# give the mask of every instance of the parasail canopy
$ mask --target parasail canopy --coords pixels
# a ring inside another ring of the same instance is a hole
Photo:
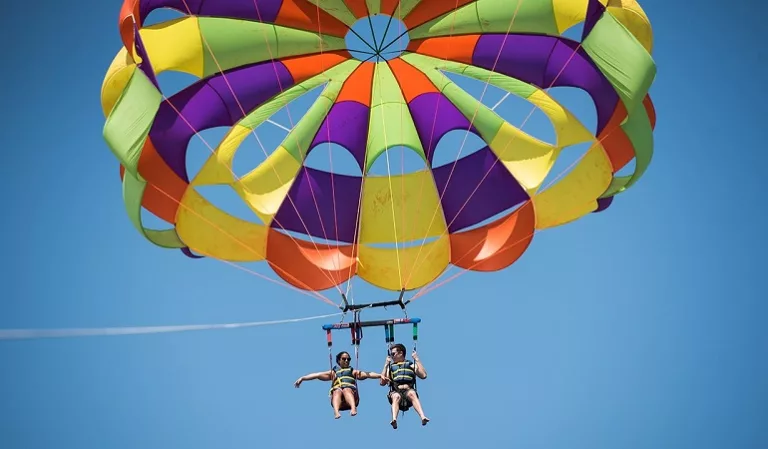
[[[535,231],[558,226],[607,208],[613,199],[640,179],[651,161],[655,115],[648,91],[655,76],[650,23],[636,1],[580,0],[323,0],[125,0],[118,23],[124,45],[107,71],[102,90],[106,142],[119,161],[127,213],[138,230],[154,245],[233,262],[265,261],[285,282],[304,290],[317,291],[334,287],[356,276],[381,288],[396,291],[423,288],[452,265],[468,270],[493,271],[508,267],[521,257],[531,243]],[[450,76],[455,73],[494,86],[530,102],[550,119],[557,135],[554,143],[544,142],[523,131],[457,85]],[[306,114],[294,123],[280,145],[267,149],[262,163],[240,178],[231,169],[236,153],[246,139],[258,138],[255,130],[277,112],[316,88],[323,90]],[[454,130],[465,130],[483,140],[485,147],[443,166],[435,163],[435,150],[442,137]],[[309,167],[305,163],[312,151],[331,142],[342,147],[353,157],[360,174],[352,175]],[[592,99],[598,120],[590,130],[546,91],[562,86],[582,90]],[[228,126],[228,131],[197,174],[189,175],[185,163],[190,142],[204,130]],[[242,220],[214,206],[198,189],[210,185],[230,186],[261,223]],[[370,52],[348,50],[349,39],[360,38],[359,28],[384,18],[408,44],[399,49],[394,40],[370,45]],[[393,147],[405,147],[423,161],[423,168],[412,172],[374,175],[370,168]],[[549,187],[543,183],[566,148],[585,143],[591,147],[572,169]],[[157,75],[176,71],[196,76],[198,81],[169,96],[161,90]],[[151,12],[163,8],[176,9],[184,17],[144,26]],[[147,229],[141,219],[142,207],[167,223],[167,230]],[[583,22],[581,41],[563,37],[564,32]],[[634,162],[634,172],[622,177],[616,173]]]

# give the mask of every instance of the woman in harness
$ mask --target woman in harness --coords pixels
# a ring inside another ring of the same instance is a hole
[[[333,381],[329,394],[334,412],[334,419],[341,418],[340,411],[350,410],[350,415],[354,417],[357,413],[357,407],[359,404],[359,397],[357,387],[357,381],[372,378],[381,378],[380,374],[372,372],[366,372],[355,369],[350,366],[351,357],[348,352],[342,352],[336,354],[336,361],[337,365],[333,366],[331,370],[308,374],[303,376],[296,380],[294,384],[298,389],[303,381],[314,380]],[[385,382],[386,378],[381,380]]]
[[[397,430],[397,416],[398,410],[406,411],[413,407],[421,419],[422,426],[430,421],[424,414],[416,389],[416,378],[427,379],[427,373],[414,349],[412,355],[413,361],[405,359],[406,347],[399,343],[392,346],[390,350],[391,355],[387,356],[385,364],[381,374],[381,385],[387,385],[387,378],[390,388],[387,397],[391,405],[392,417],[391,426]]]

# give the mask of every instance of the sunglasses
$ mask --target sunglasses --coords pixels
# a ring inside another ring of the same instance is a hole
[[[343,361],[349,361],[352,359],[349,357],[341,357],[340,360]]]

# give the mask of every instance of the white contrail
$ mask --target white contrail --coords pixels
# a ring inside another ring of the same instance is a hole
[[[164,326],[130,327],[98,328],[47,329],[14,329],[0,330],[0,340],[21,339],[52,338],[92,336],[105,336],[162,333],[220,329],[229,329],[270,325],[300,322],[341,315],[341,313],[331,314],[302,318],[255,322],[220,324]]]

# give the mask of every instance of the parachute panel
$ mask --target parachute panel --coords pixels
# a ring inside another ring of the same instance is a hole
[[[252,223],[235,217],[220,210],[199,194],[193,187],[186,191],[177,213],[176,230],[179,237],[185,245],[198,253],[209,257],[236,262],[251,262],[264,260],[266,256],[266,247],[267,227],[263,225]]]
[[[496,271],[508,267],[521,257],[532,241],[535,227],[535,220],[534,203],[529,201],[510,214],[478,228],[451,234],[451,264],[468,270],[483,271]]]
[[[364,280],[380,288],[395,291],[403,289],[410,290],[425,286],[434,280],[443,272],[450,262],[450,239],[447,234],[431,242],[422,245],[395,249],[391,248],[382,248],[365,245],[360,245],[359,250],[358,276]]]
[[[388,177],[369,177],[365,178],[362,201],[359,241],[362,245],[393,242],[409,242],[421,239],[438,237],[446,233],[446,226],[438,192],[431,174],[427,170],[413,173]]]
[[[354,245],[332,245],[292,238],[288,235],[275,229],[269,229],[267,245],[268,261],[273,270],[284,280],[289,284],[301,289],[320,291],[334,286],[346,281],[357,273]]]

